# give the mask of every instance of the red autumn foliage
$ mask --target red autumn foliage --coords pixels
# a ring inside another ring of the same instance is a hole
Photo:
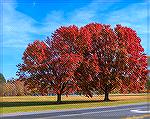
[[[53,93],[58,95],[58,99],[57,102],[60,103],[62,94],[66,94],[67,95],[74,92],[77,88],[76,83],[75,84],[73,78],[74,70],[79,66],[79,62],[83,59],[81,55],[76,53],[75,50],[76,46],[73,46],[70,42],[69,37],[71,37],[73,42],[75,37],[74,33],[70,33],[71,29],[74,32],[76,29],[76,27],[72,26],[68,27],[64,27],[57,30],[56,30],[51,39],[48,38],[45,42],[36,41],[31,44],[29,44],[26,50],[23,55],[23,64],[19,64],[18,66],[19,70],[18,74],[22,79],[24,78],[28,86],[28,88],[33,88],[38,90],[42,94]]]
[[[113,29],[108,25],[104,25],[96,23],[92,23],[80,28],[73,25],[68,27],[61,27],[53,33],[51,38],[47,38],[45,42],[36,41],[28,46],[26,50],[23,55],[23,63],[18,65],[19,70],[18,74],[21,78],[25,78],[29,88],[36,88],[43,94],[50,92],[54,93],[58,95],[58,102],[60,102],[62,93],[67,95],[76,91],[77,91],[87,96],[93,97],[91,96],[95,93],[105,93],[105,101],[109,101],[108,94],[116,88],[121,92],[125,93],[129,92],[133,92],[135,93],[144,90],[147,76],[147,58],[142,47],[140,43],[141,41],[137,35],[135,31],[130,28],[125,27],[118,25]]]
[[[108,97],[108,93],[109,93],[116,88],[121,92],[125,93],[130,92],[136,93],[142,91],[140,90],[144,90],[147,77],[147,59],[143,49],[140,43],[141,42],[140,38],[135,34],[137,33],[130,28],[120,26],[122,25],[117,25],[114,30],[109,27],[111,26],[107,25],[103,25],[95,23],[94,23],[84,26],[84,28],[88,29],[90,38],[90,42],[91,44],[89,47],[87,43],[88,50],[86,50],[86,54],[90,54],[89,55],[87,60],[91,62],[92,61],[97,62],[90,66],[96,70],[91,70],[96,72],[94,77],[93,75],[93,80],[92,82],[88,83],[93,86],[93,82],[94,82],[94,90],[99,91],[105,93],[105,101],[109,100]],[[83,83],[87,84],[87,76],[82,75],[82,82],[85,77],[85,81]],[[87,94],[91,97],[91,92]],[[93,73],[95,72],[91,72],[87,74]],[[93,92],[93,88],[91,91]],[[83,69],[82,66],[81,69]],[[87,64],[86,67],[88,66]]]

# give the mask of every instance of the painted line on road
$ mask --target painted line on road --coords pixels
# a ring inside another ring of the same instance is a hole
[[[120,111],[129,110],[130,111],[132,109],[136,109],[134,108],[129,108],[125,109],[121,109],[111,110],[104,111],[90,112],[85,113],[73,114],[68,114],[56,116],[47,117],[43,118],[37,118],[40,119],[47,119],[59,117],[63,117],[76,116],[82,115],[93,114],[101,113],[106,112],[111,112]],[[143,107],[138,107],[141,108],[145,108],[145,106],[141,106]]]
[[[131,112],[138,113],[147,114],[145,113],[150,113],[150,110],[145,111],[139,110],[130,110]]]

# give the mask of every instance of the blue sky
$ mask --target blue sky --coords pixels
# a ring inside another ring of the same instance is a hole
[[[0,33],[1,37],[0,48],[1,46],[0,57],[1,65],[0,70],[4,75],[6,79],[11,79],[13,76],[15,79],[17,69],[16,65],[22,62],[21,59],[23,53],[28,43],[32,43],[35,39],[44,40],[48,36],[50,36],[52,32],[56,29],[61,26],[66,26],[74,24],[78,26],[82,26],[87,24],[91,22],[96,22],[104,24],[110,24],[113,28],[117,24],[121,24],[124,26],[130,27],[137,31],[138,36],[140,37],[142,41],[141,43],[145,50],[146,54],[150,55],[150,44],[149,40],[150,34],[150,23],[148,23],[148,19],[150,19],[150,15],[148,14],[148,10],[150,10],[150,0],[2,0],[1,6],[3,6],[3,10],[0,12],[3,16],[2,18],[3,32]]]

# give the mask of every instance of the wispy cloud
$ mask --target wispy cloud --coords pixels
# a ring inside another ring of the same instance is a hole
[[[49,13],[47,13],[47,15],[44,19],[43,17],[43,21],[39,23],[31,17],[17,10],[16,11],[17,3],[13,0],[8,0],[10,1],[6,1],[3,5],[3,47],[26,47],[26,45],[37,38],[39,34],[43,34],[44,36],[48,35],[56,29],[62,25],[69,25],[74,24],[80,26],[81,26],[93,21],[96,16],[97,9],[98,10],[103,10],[109,7],[112,3],[111,4],[103,3],[104,1],[95,0],[90,3],[86,6],[72,11],[68,11],[67,13],[64,13],[64,11],[60,11],[54,10]],[[105,6],[105,8],[103,7],[102,9],[102,6]]]
[[[98,21],[100,19],[97,15],[101,14],[100,15],[100,16],[102,15],[104,11],[109,10],[111,6],[117,2],[121,1],[119,0],[109,0],[109,2],[107,2],[104,0],[94,0],[92,1],[86,5],[80,8],[75,9],[71,11],[67,11],[67,13],[66,13],[63,11],[51,11],[51,12],[47,14],[46,20],[47,21],[43,23],[48,23],[47,25],[53,26],[52,29],[55,26],[67,25],[71,25],[74,24],[80,27],[89,23],[92,22]],[[46,26],[44,29],[46,30]],[[55,29],[57,28],[56,26]],[[53,25],[50,25],[51,24]]]
[[[147,30],[147,16],[148,18],[147,9],[147,3],[137,3],[126,6],[117,10],[114,10],[106,14],[112,6],[116,4],[117,3],[118,5],[120,1],[120,0],[115,1],[113,0],[107,2],[104,0],[93,0],[92,2],[81,8],[75,9],[66,13],[63,11],[54,10],[49,12],[43,20],[43,21],[39,23],[31,17],[23,13],[16,10],[17,4],[12,4],[15,2],[8,3],[7,1],[4,5],[3,14],[3,40],[4,38],[3,45],[5,47],[24,47],[29,43],[37,38],[41,34],[46,37],[46,36],[51,34],[54,30],[62,25],[69,25],[74,24],[80,26],[82,26],[88,23],[93,22],[98,22],[105,23],[113,25],[117,24],[121,24],[135,29],[140,34],[149,32]]]
[[[16,10],[17,3],[13,2],[5,2],[7,3],[3,3],[3,47],[24,47],[28,42],[30,40],[33,38],[30,34],[34,34],[37,33],[37,30],[35,26],[36,22],[35,20],[28,16]]]
[[[148,4],[149,3],[134,3],[136,4],[132,4],[122,9],[120,9],[109,14],[108,19],[105,21],[113,25],[117,24],[121,24],[132,28],[138,32],[140,34],[149,33],[150,31],[147,30],[148,24],[147,25],[148,19],[146,18],[150,17],[150,15],[149,15],[147,10]]]

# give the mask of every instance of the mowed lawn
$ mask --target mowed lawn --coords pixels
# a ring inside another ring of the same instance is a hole
[[[67,96],[62,96],[62,104],[56,104],[56,96],[15,96],[5,97],[1,97],[0,104],[0,113],[4,113],[2,114],[8,113],[23,112],[27,112],[49,110],[58,110],[69,109],[88,108],[104,106],[111,106],[127,104],[138,103],[146,102],[150,102],[149,94],[132,94],[128,95],[110,95],[111,102],[105,102],[103,101],[104,97],[103,95],[99,96],[95,96],[91,98],[86,97],[82,96],[71,96],[65,97]]]

